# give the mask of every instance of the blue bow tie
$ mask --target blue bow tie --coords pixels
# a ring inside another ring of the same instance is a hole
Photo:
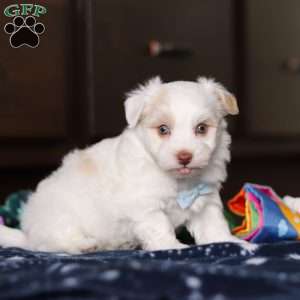
[[[214,191],[215,187],[215,186],[210,184],[204,183],[202,183],[189,190],[184,190],[180,192],[179,193],[177,197],[177,201],[179,205],[182,209],[185,209],[191,206],[198,197],[201,196],[210,194]]]

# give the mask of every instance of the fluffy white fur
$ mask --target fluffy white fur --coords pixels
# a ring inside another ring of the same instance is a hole
[[[224,87],[210,79],[200,78],[195,82],[187,82],[183,81],[164,83],[158,78],[154,78],[145,85],[130,93],[125,103],[126,118],[129,126],[117,137],[106,139],[84,150],[76,150],[67,155],[63,160],[62,166],[39,184],[24,209],[21,222],[21,230],[11,229],[0,225],[0,246],[16,246],[34,250],[49,251],[63,251],[71,253],[79,253],[96,250],[117,249],[130,249],[140,246],[144,249],[151,250],[185,247],[176,239],[175,230],[179,225],[186,225],[197,244],[225,241],[240,241],[231,235],[222,211],[223,209],[219,194],[220,185],[226,178],[226,163],[230,160],[229,145],[231,140],[226,128],[225,114],[238,114],[236,99]],[[210,183],[216,188],[212,194],[199,197],[190,208],[182,209],[175,200],[180,190],[194,187],[201,182]],[[193,156],[191,162],[185,167],[178,162],[177,155],[181,151],[189,151]],[[195,129],[201,122],[209,128],[205,134],[195,135]],[[171,134],[160,136],[158,127],[163,124],[168,126]]]

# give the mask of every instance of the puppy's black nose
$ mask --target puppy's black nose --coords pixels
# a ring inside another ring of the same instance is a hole
[[[179,152],[178,151],[177,156],[178,162],[183,165],[188,165],[191,161],[193,157],[192,153],[188,151],[184,150]]]

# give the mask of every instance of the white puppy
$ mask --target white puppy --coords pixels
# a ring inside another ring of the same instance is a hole
[[[225,241],[238,241],[230,232],[223,214],[223,208],[219,193],[220,185],[226,178],[226,163],[230,160],[229,145],[231,140],[226,128],[225,114],[238,114],[236,99],[221,85],[209,79],[199,78],[196,83],[183,81],[164,83],[158,78],[154,78],[144,85],[130,93],[125,103],[126,117],[129,126],[117,137],[104,140],[86,149],[73,151],[64,158],[62,166],[39,184],[24,208],[21,221],[21,230],[0,226],[0,246],[16,246],[34,250],[51,251],[65,251],[71,253],[80,253],[94,250],[117,249],[130,249],[140,246],[144,249],[151,250],[185,247],[176,239],[175,230],[179,225],[185,225],[198,244]]]

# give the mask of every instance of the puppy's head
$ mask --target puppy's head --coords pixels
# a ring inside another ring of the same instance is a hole
[[[235,97],[230,93],[220,84],[211,79],[201,77],[195,82],[181,81],[166,83],[162,83],[158,76],[137,89],[128,94],[128,98],[125,102],[125,109],[127,122],[129,127],[138,132],[140,138],[157,163],[161,168],[175,177],[180,178],[201,174],[201,170],[207,166],[214,151],[218,145],[218,137],[222,131],[226,130],[223,119],[227,114],[238,115],[238,107]]]

